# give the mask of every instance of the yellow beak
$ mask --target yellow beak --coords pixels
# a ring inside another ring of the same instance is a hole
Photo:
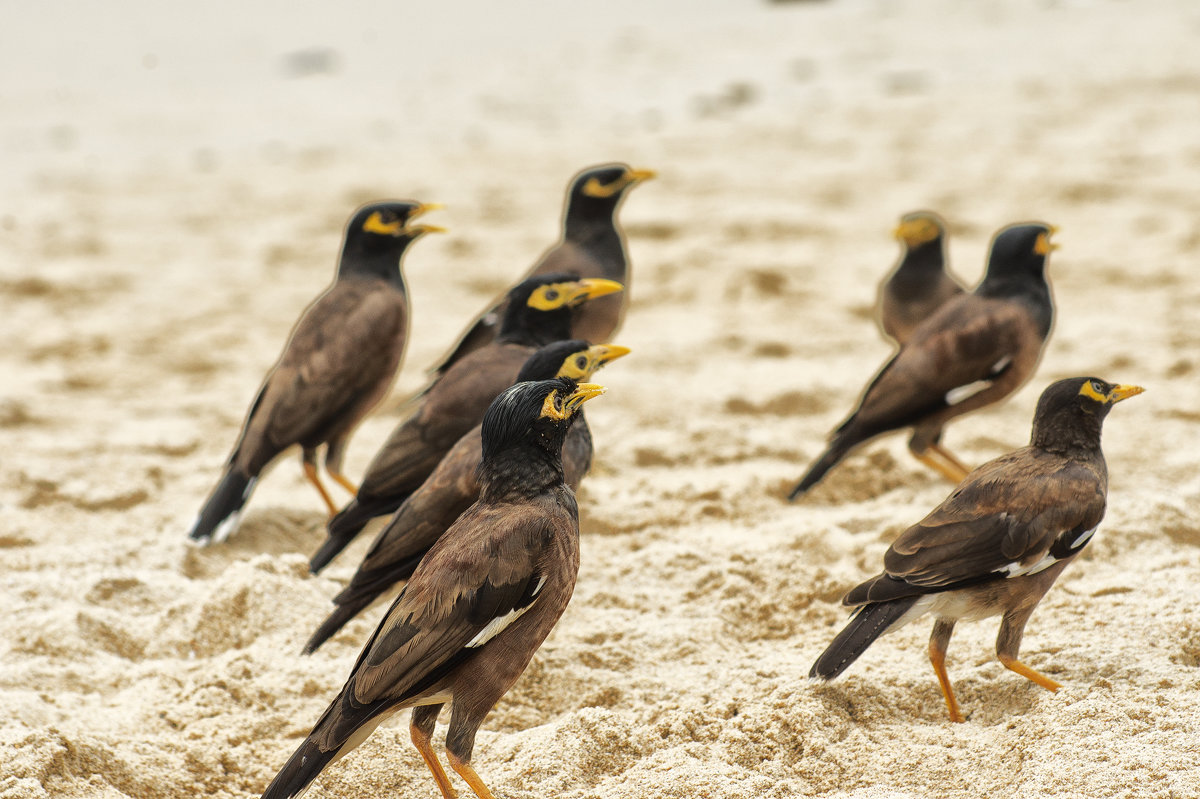
[[[1108,394],[1108,402],[1115,403],[1142,393],[1146,390],[1143,387],[1134,385],[1116,385]]]

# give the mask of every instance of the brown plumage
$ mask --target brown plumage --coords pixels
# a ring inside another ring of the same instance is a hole
[[[512,384],[525,361],[541,345],[568,338],[574,314],[589,302],[621,290],[623,286],[613,281],[552,273],[527,278],[511,290],[499,338],[455,363],[422,397],[414,413],[394,431],[370,463],[355,499],[328,522],[326,540],[309,563],[315,574],[336,556],[372,518],[394,512],[425,480],[462,435],[478,424],[492,399]]]
[[[1053,304],[1045,273],[1046,256],[1055,247],[1048,240],[1054,229],[1041,223],[1007,226],[994,237],[986,276],[973,292],[951,300],[920,326],[866,388],[857,410],[831,435],[829,445],[789,495],[790,500],[807,491],[854,448],[881,434],[908,426],[914,430],[908,446],[914,456],[955,483],[964,477],[969,469],[940,444],[943,427],[953,418],[1002,400],[1022,385],[1034,372],[1053,322]]]
[[[829,680],[847,668],[878,636],[931,612],[936,619],[928,651],[953,722],[963,720],[945,669],[945,653],[956,621],[1003,615],[995,649],[1003,666],[1054,692],[1061,686],[1017,660],[1024,628],[1035,607],[1066,566],[1088,543],[1106,512],[1107,469],[1100,445],[1101,426],[1113,404],[1142,392],[1141,387],[1110,384],[1095,378],[1073,378],[1056,382],[1044,391],[1037,406],[1030,445],[987,463],[972,472],[949,497],[920,522],[902,533],[884,555],[884,572],[849,591],[842,603],[857,608],[851,621],[814,664],[809,676]]]
[[[388,390],[404,353],[408,325],[408,302],[400,263],[407,246],[424,233],[442,230],[433,226],[408,224],[413,217],[439,206],[403,201],[389,201],[360,207],[348,223],[335,282],[307,308],[296,325],[279,360],[268,375],[246,417],[238,443],[228,461],[225,472],[202,509],[189,535],[197,541],[223,540],[234,528],[262,470],[286,448],[298,444],[302,447],[304,471],[332,514],[337,510],[317,474],[317,449],[326,445],[324,461],[329,476],[352,492],[356,489],[340,472],[345,446],[355,426]]]
[[[604,389],[564,379],[515,385],[495,399],[484,418],[480,498],[447,530],[421,562],[358,659],[345,686],[264,793],[262,799],[283,799],[301,794],[326,766],[361,743],[379,723],[402,708],[412,707],[411,735],[446,799],[456,795],[429,742],[440,710],[449,701],[452,711],[446,745],[449,762],[480,799],[491,799],[491,793],[470,765],[476,731],[493,706],[514,683],[564,611],[572,593],[579,567],[579,532],[576,499],[564,482],[560,449],[577,407]]]
[[[619,328],[629,301],[630,272],[623,234],[615,217],[622,200],[631,187],[656,176],[653,171],[632,169],[624,164],[606,164],[588,168],[575,175],[568,187],[562,221],[562,239],[544,254],[525,276],[552,273],[568,273],[578,277],[614,280],[626,286],[625,293],[601,299],[580,310],[573,321],[569,337],[599,343],[608,342]],[[451,351],[431,371],[442,374],[455,362],[494,339],[497,334],[507,300],[501,295],[471,322]]]
[[[304,654],[310,654],[394,584],[411,576],[421,559],[439,537],[479,495],[478,469],[482,459],[482,443],[479,425],[461,437],[428,478],[400,507],[376,538],[350,582],[333,600],[336,608],[305,645]],[[515,382],[538,381],[558,376],[586,382],[603,365],[628,353],[628,348],[611,345],[590,345],[580,339],[545,345],[529,358]],[[575,492],[592,464],[593,444],[582,409],[566,437],[562,454],[565,482]]]
[[[900,345],[906,343],[917,327],[946,302],[963,293],[965,289],[955,277],[946,271],[945,223],[937,214],[927,211],[918,211],[903,215],[894,235],[903,248],[901,259],[879,288],[878,311],[881,327],[885,334]]]

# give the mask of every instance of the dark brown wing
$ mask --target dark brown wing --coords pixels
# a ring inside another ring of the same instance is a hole
[[[888,430],[912,425],[931,415],[954,407],[963,411],[993,402],[1015,389],[1028,377],[1040,354],[1041,340],[1030,312],[1020,303],[966,295],[951,301],[915,331],[910,341],[879,373],[866,390],[857,412],[836,432],[860,440]]]
[[[476,504],[463,515],[425,558],[364,649],[341,694],[314,731],[327,751],[338,747],[381,706],[400,704],[436,684],[446,672],[538,602],[544,583],[543,558],[556,534],[554,526],[575,523],[564,513],[547,516],[542,508]]]
[[[443,459],[425,482],[410,496],[377,537],[343,594],[368,587],[378,593],[397,581],[408,578],[420,559],[472,503],[479,497],[479,486],[476,473],[482,458],[482,443],[478,426],[462,437]]]
[[[424,395],[416,412],[396,429],[369,465],[359,492],[359,502],[413,492],[426,479],[449,449],[470,429],[481,422],[484,412],[497,395],[512,384],[532,348],[520,345],[493,343],[458,362]]]
[[[252,475],[281,450],[296,443],[317,444],[351,428],[383,396],[392,380],[404,350],[407,327],[407,305],[403,293],[380,281],[347,279],[339,281],[315,302],[299,321],[279,361],[267,379],[250,414],[236,459]]]
[[[1106,500],[1106,479],[1103,466],[1065,459],[1025,447],[975,469],[951,495],[920,522],[901,534],[884,556],[884,574],[855,588],[846,598],[848,604],[885,600],[987,580],[1038,572],[1060,560],[1075,554],[1087,541],[1104,516]]]

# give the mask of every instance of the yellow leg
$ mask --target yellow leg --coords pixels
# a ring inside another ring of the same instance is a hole
[[[332,479],[344,488],[352,495],[357,495],[358,491],[358,487],[354,485],[351,481],[338,471],[331,470],[326,463],[326,471]]]
[[[933,636],[930,641],[928,652],[931,663],[934,669],[947,706],[951,722],[962,723],[964,720],[954,694],[945,666],[945,658],[946,650],[937,633],[937,627]],[[947,630],[946,637],[950,634]]]
[[[952,467],[957,470],[960,474],[954,481],[959,482],[968,475],[971,470],[955,456],[945,448],[939,444],[932,444],[931,449],[939,455]]]
[[[316,465],[307,461],[303,463],[304,472],[307,478],[314,486],[327,506],[329,514],[332,517],[338,510],[319,478]]]
[[[410,727],[410,733],[412,741],[420,753],[445,799],[457,799],[457,793],[452,786],[448,776],[438,760],[430,743],[430,735],[413,723]]]
[[[918,460],[927,466],[939,473],[948,480],[957,485],[966,476],[967,472],[963,471],[948,464],[944,463],[930,455],[928,450],[924,453],[913,453]]]
[[[465,781],[479,799],[496,799],[479,776],[469,764],[458,759],[453,753],[448,751],[447,758],[452,767]]]
[[[1059,683],[1043,675],[1017,660],[1006,656],[999,656],[1000,662],[1008,669],[1020,675],[1046,689],[1054,693],[1062,687]]]

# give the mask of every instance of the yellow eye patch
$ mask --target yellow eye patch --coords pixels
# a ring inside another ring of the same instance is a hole
[[[585,195],[598,198],[610,198],[626,187],[632,181],[628,173],[627,173],[619,177],[611,183],[607,184],[601,183],[598,178],[594,177],[590,178],[583,186],[582,191]]]
[[[554,388],[547,396],[544,401],[540,415],[543,418],[548,418],[557,421],[565,420],[570,415],[568,410],[564,408],[558,394],[558,390]]]
[[[1109,399],[1108,394],[1099,392],[1094,386],[1094,381],[1089,380],[1084,383],[1080,389],[1079,394],[1101,403],[1106,403]]]
[[[370,233],[395,236],[399,235],[404,226],[404,222],[401,219],[390,222],[384,222],[381,212],[375,210],[362,225],[362,231]]]
[[[591,376],[598,364],[591,358],[587,352],[581,352],[572,354],[565,359],[559,369],[556,376],[571,378],[577,380],[583,380]]]
[[[575,295],[576,284],[570,283],[558,283],[540,286],[532,292],[527,301],[527,305],[538,310],[547,311],[554,310],[568,304]]]

